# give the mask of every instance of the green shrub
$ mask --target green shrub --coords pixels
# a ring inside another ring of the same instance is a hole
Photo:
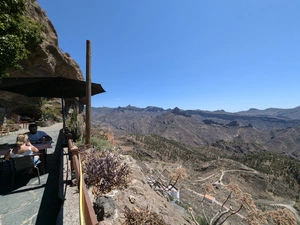
[[[77,142],[83,142],[84,137],[85,133],[85,123],[84,118],[82,114],[78,113],[76,109],[73,109],[72,112],[68,118],[66,122],[68,128],[71,132],[73,137],[73,140]]]
[[[6,123],[9,124],[14,124],[16,123],[12,120],[7,120]]]
[[[196,216],[195,220],[196,218],[196,220],[199,224],[200,225],[208,225],[208,224],[205,218],[201,216]]]
[[[91,137],[91,146],[94,148],[101,150],[110,149],[111,147],[111,145],[109,141],[107,140],[96,137]]]
[[[7,68],[21,68],[18,62],[21,60],[26,59],[32,50],[39,44],[43,42],[43,38],[42,33],[44,29],[44,26],[25,15],[26,10],[26,0],[1,0],[0,3],[0,53],[1,57],[0,64],[0,79],[3,77],[9,75],[4,72]]]

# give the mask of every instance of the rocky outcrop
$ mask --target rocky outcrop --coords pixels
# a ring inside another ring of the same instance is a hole
[[[29,55],[28,59],[19,62],[23,69],[7,69],[7,71],[11,77],[29,77],[52,76],[61,76],[73,79],[84,80],[81,69],[77,63],[70,57],[69,53],[66,53],[61,50],[58,43],[58,35],[53,25],[47,16],[45,10],[42,9],[36,0],[27,0],[27,15],[36,21],[44,24],[45,28],[43,35],[44,39],[43,43],[37,46],[35,50]],[[22,114],[35,116],[30,111],[30,105],[36,105],[38,102],[38,98],[30,98],[9,92],[0,91],[0,107],[5,108],[6,111],[13,112],[17,114],[21,112]],[[3,116],[0,115],[0,126],[3,122]]]
[[[129,165],[131,170],[131,180],[127,188],[123,188],[112,191],[93,200],[94,204],[94,208],[99,221],[103,221],[107,224],[112,225],[119,225],[124,224],[125,216],[125,207],[135,212],[141,212],[145,209],[149,213],[153,212],[161,219],[165,222],[164,224],[172,225],[183,224],[189,225],[194,223],[191,219],[186,210],[177,204],[168,197],[166,193],[156,189],[147,182],[147,178],[141,166],[130,156],[120,155],[121,159]],[[145,168],[144,163],[142,163]]]
[[[20,64],[23,68],[22,70],[10,69],[7,70],[11,76],[24,76],[28,77],[45,76],[62,76],[70,78],[75,79],[83,80],[82,72],[78,64],[72,59],[68,53],[64,53],[59,47],[57,33],[53,25],[47,16],[45,11],[41,8],[36,0],[28,0],[28,15],[34,19],[34,20],[44,24],[45,28],[43,35],[45,39],[44,39],[43,43],[38,46],[35,51],[31,53],[28,59],[22,61]]]

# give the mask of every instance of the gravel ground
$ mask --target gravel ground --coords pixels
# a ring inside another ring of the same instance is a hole
[[[71,183],[71,173],[70,168],[71,170],[70,160],[68,160],[68,155],[64,153],[63,160],[63,186],[63,190],[62,194],[65,195],[61,198],[65,199],[62,207],[63,207],[61,211],[62,217],[62,224],[67,225],[79,225],[80,223],[79,208],[79,194],[78,190],[77,185],[72,186]],[[67,148],[65,148],[65,151],[67,151]]]

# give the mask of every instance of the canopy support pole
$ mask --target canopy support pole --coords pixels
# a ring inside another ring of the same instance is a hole
[[[65,136],[66,135],[65,130],[66,132],[66,121],[65,106],[65,101],[63,96],[63,92],[62,91],[61,98],[62,112],[63,128],[63,136],[62,140],[61,147],[67,147],[67,140]]]
[[[91,42],[92,41],[88,40],[86,42],[86,132],[85,143],[88,148],[90,147],[91,141],[91,136],[90,138],[91,130]]]
[[[63,127],[63,132],[64,134],[66,129],[66,125],[65,110],[65,103],[64,98],[62,93],[61,101],[62,107],[62,113]]]

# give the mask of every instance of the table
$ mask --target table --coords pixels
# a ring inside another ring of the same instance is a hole
[[[52,148],[51,143],[52,145],[52,141],[48,141],[46,142],[42,142],[32,143],[39,151],[40,154],[41,152],[40,158],[41,164],[40,162],[41,174],[45,174],[45,170],[47,161],[47,148]]]
[[[19,121],[21,124],[22,122],[23,128],[27,129],[25,128],[28,128],[28,124],[31,122],[31,118],[29,117],[25,117],[27,116],[23,117],[21,116],[20,120]]]
[[[41,164],[40,162],[41,174],[42,174],[46,173],[45,172],[47,156],[47,148],[52,148],[51,143],[52,145],[52,141],[48,141],[46,142],[40,142],[32,143],[39,151],[40,154],[41,152],[40,158]],[[2,145],[0,148],[0,159],[4,159],[7,154],[9,154],[10,148],[12,148],[16,146],[15,144],[8,144],[6,145]]]

